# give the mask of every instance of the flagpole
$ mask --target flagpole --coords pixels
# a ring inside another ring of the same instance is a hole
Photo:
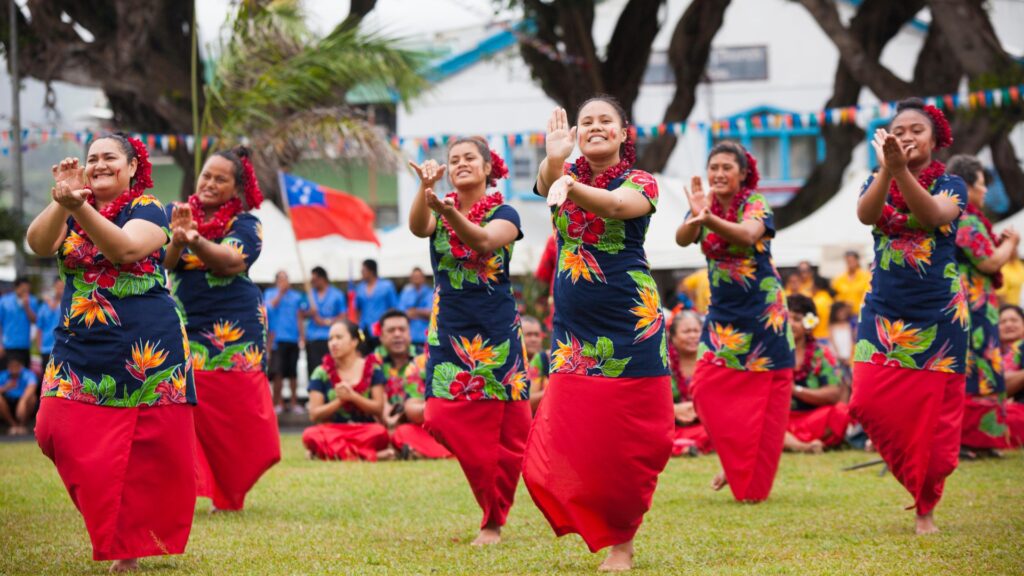
[[[295,250],[300,269],[300,273],[305,291],[307,295],[309,305],[312,312],[317,313],[316,304],[307,270],[302,255],[299,245],[299,240],[295,237]],[[295,235],[294,224],[291,217],[287,191],[284,180],[284,172],[278,169],[278,179],[280,192],[285,214],[293,231],[293,237]]]

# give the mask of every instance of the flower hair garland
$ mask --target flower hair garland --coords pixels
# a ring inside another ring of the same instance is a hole
[[[246,206],[250,209],[258,209],[262,203],[264,197],[259,186],[257,177],[252,163],[248,156],[240,154],[240,159],[243,169],[244,194],[246,201]]]
[[[498,179],[502,179],[507,178],[509,171],[503,159],[495,152],[491,149],[490,154],[490,161],[492,165],[492,168],[487,181],[488,187],[496,187]]]
[[[949,146],[953,143],[953,138],[951,128],[947,119],[942,111],[936,107],[931,105],[925,105],[923,109],[932,121],[935,130],[936,150],[945,148]]]

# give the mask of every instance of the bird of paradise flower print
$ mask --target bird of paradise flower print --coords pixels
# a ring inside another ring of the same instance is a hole
[[[664,331],[664,315],[661,308],[661,304],[656,283],[650,275],[641,271],[629,271],[628,273],[635,283],[638,299],[634,299],[635,306],[629,310],[637,319],[634,329],[635,333],[634,343],[643,341]]]
[[[875,319],[875,333],[883,349],[876,348],[869,340],[860,340],[855,348],[854,360],[885,366],[915,369],[926,369],[943,372],[955,370],[955,358],[947,356],[949,349],[945,344],[922,365],[916,358],[925,353],[931,348],[936,337],[937,325],[932,325],[926,328],[919,328],[901,319],[891,320],[879,315]]]
[[[741,361],[741,356],[749,354],[752,341],[752,334],[743,332],[735,328],[730,324],[723,325],[717,322],[711,322],[707,328],[708,332],[708,345],[702,341],[698,349],[698,356],[701,360],[715,365],[739,370],[744,368],[745,362]],[[753,366],[758,367],[763,366],[763,362],[758,362],[756,354]]]
[[[606,337],[599,337],[594,343],[582,341],[572,334],[567,333],[564,340],[558,340],[553,354],[551,368],[552,373],[572,374],[593,376],[598,375],[615,378],[619,376],[627,366],[632,358],[615,358],[614,342]]]
[[[500,382],[494,373],[506,365],[509,356],[511,341],[507,340],[495,346],[478,334],[469,339],[465,336],[450,337],[450,343],[461,365],[450,362],[443,362],[434,366],[431,385],[434,396],[451,400],[476,400],[487,399],[508,400],[513,393],[506,386],[514,382],[508,375]],[[525,374],[521,364],[517,363],[512,367]]]

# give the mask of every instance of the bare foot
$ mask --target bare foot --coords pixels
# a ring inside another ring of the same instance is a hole
[[[921,535],[934,534],[939,532],[939,528],[935,525],[932,512],[922,516],[920,515],[916,516],[916,534]]]
[[[816,439],[807,444],[806,453],[815,454],[822,454],[824,451],[824,444],[820,439]]]
[[[489,526],[481,529],[478,535],[471,544],[474,546],[484,546],[497,544],[501,542],[500,527],[489,527]]]
[[[109,572],[113,573],[128,572],[139,570],[138,559],[124,559],[122,560],[116,560],[111,564]]]
[[[377,457],[378,461],[394,461],[397,457],[397,453],[393,448],[389,447],[389,448],[377,452]]]
[[[728,481],[724,473],[725,472],[720,472],[712,479],[711,484],[711,488],[715,491],[719,491],[723,489],[727,484],[728,486]]]
[[[599,571],[606,572],[620,572],[632,570],[633,564],[633,558],[634,552],[632,540],[615,545],[610,548],[608,555],[598,568]]]

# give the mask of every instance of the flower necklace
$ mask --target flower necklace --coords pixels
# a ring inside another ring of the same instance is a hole
[[[689,388],[688,381],[679,366],[679,361],[680,357],[678,352],[673,344],[669,343],[668,348],[668,352],[671,371],[675,381],[677,390],[681,399],[685,401],[690,399]]]
[[[353,391],[358,394],[363,394],[369,387],[370,377],[375,365],[370,357],[365,359],[362,377],[358,383],[352,387]],[[341,382],[341,377],[338,369],[332,356],[329,353],[324,355],[321,366],[328,374],[332,388]],[[355,405],[350,402],[345,402],[342,406],[346,409],[350,409]]]
[[[620,177],[631,169],[633,162],[627,153],[624,158],[617,164],[604,171],[591,183],[593,176],[591,167],[586,157],[581,155],[575,162],[575,168],[577,181],[585,185],[591,185],[597,188],[606,189],[609,184]]]
[[[812,336],[808,335],[806,339],[803,362],[799,368],[794,371],[794,382],[798,383],[806,381],[813,369],[813,361],[817,346],[817,342]]]
[[[72,219],[72,232],[82,239],[64,254],[64,265],[71,269],[94,269],[87,272],[87,280],[97,276],[100,287],[109,289],[116,283],[116,279],[120,272],[128,272],[138,276],[154,272],[156,268],[152,261],[153,258],[159,259],[159,250],[154,252],[150,257],[132,263],[116,265],[108,259],[97,261],[95,257],[101,253],[89,237],[87,232],[80,226],[76,220]],[[111,202],[97,212],[112,223],[128,205],[145,192],[141,186],[136,186],[122,193]],[[90,189],[86,188],[90,193],[86,201],[95,208],[96,204],[95,194]]]
[[[120,194],[111,202],[98,211],[101,215],[109,221],[113,222],[125,207],[143,194],[144,190],[140,187],[134,187],[125,191]],[[97,201],[95,195],[89,187],[84,188],[89,192],[86,200],[95,210]],[[88,234],[80,226],[75,219],[73,220],[76,231],[83,239],[88,239]]]
[[[209,240],[216,240],[221,238],[225,235],[227,226],[236,215],[242,211],[242,202],[237,196],[232,198],[219,207],[217,211],[210,220],[204,221],[205,214],[202,204],[197,195],[193,194],[189,197],[188,202],[192,212],[193,220],[200,235]]]
[[[743,188],[731,198],[729,209],[726,213],[717,199],[712,198],[710,210],[712,214],[731,223],[735,223],[739,221],[738,217],[740,208],[751,195],[752,190],[748,188]],[[718,234],[709,230],[701,244],[702,250],[708,258],[717,260],[728,256],[729,242]]]
[[[886,236],[896,236],[905,233],[909,210],[903,194],[899,189],[895,179],[891,179],[887,201],[883,207],[881,215],[876,225]],[[941,162],[933,161],[917,176],[917,181],[926,191],[930,191],[938,177],[945,173],[945,167]]]
[[[499,191],[491,194],[485,193],[484,197],[474,203],[466,217],[473,224],[479,226],[487,214],[503,203],[503,196]],[[452,255],[456,258],[462,260],[469,259],[474,260],[480,257],[462,241],[453,230],[447,219],[442,217],[441,221],[448,235]],[[460,210],[460,201],[457,192],[451,192],[444,199],[452,199],[456,210]]]

